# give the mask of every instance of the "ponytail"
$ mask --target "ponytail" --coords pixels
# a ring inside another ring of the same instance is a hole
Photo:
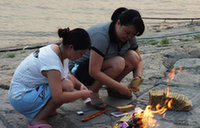
[[[63,28],[58,29],[58,35],[60,38],[64,38],[68,36],[70,32],[69,26],[68,28],[61,29]]]
[[[78,28],[71,30],[68,28],[63,28],[65,29],[60,28],[59,30],[58,28],[58,35],[61,39],[62,37],[62,44],[65,46],[72,44],[74,48],[74,50],[82,50],[87,49],[89,48],[91,44],[89,35],[84,29],[80,28]]]

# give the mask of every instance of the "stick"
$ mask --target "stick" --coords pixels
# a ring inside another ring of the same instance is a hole
[[[109,109],[105,109],[105,110],[95,113],[83,119],[82,118],[82,122],[84,122],[98,116],[104,113],[105,112],[109,111]]]

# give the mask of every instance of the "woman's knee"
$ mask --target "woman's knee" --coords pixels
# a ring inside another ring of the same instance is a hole
[[[141,60],[139,56],[135,51],[131,50],[126,53],[128,54],[125,54],[124,59],[125,57],[126,64],[126,68],[132,69],[137,67],[138,64]]]
[[[123,71],[125,67],[125,61],[123,57],[118,56],[116,57],[115,57],[105,61],[104,66],[103,64],[104,69],[110,68],[110,70],[111,68],[113,72],[118,72],[119,73]]]
[[[64,79],[63,81],[62,79],[62,83],[63,91],[66,91],[70,92],[74,91],[74,86],[72,81],[68,79]]]
[[[122,57],[118,57],[117,61],[113,63],[113,67],[117,69],[118,69],[119,72],[122,72],[124,70],[125,66],[125,59]]]

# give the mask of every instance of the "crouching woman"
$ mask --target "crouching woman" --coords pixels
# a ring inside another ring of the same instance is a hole
[[[76,100],[80,98],[85,99],[91,96],[92,91],[88,90],[86,86],[84,85],[72,75],[68,71],[68,60],[74,60],[81,57],[88,49],[90,46],[90,39],[88,33],[84,29],[78,28],[71,30],[70,31],[68,27],[64,29],[58,29],[58,34],[61,39],[61,41],[57,43],[48,45],[41,48],[30,54],[29,56],[25,58],[17,68],[12,79],[9,91],[9,99],[11,104],[15,109],[17,111],[25,116],[29,122],[28,124],[28,128],[52,128],[47,122],[47,118],[52,115],[56,113],[56,109],[60,107],[62,104],[71,102]],[[79,91],[74,91],[75,88]]]

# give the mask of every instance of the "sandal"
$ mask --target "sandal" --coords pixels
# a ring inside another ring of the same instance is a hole
[[[108,88],[107,89],[108,96],[118,98],[127,99],[131,99],[132,98],[132,94],[131,96],[125,95],[120,94],[119,92],[114,89]]]
[[[101,110],[106,108],[107,105],[103,102],[101,98],[100,98],[98,93],[93,93],[91,96],[91,102],[90,103],[94,108],[99,109]],[[97,101],[94,103],[92,102]]]
[[[38,124],[34,125],[28,124],[28,128],[36,128],[45,127],[52,128],[52,126],[48,124]]]
[[[132,80],[129,86],[130,90],[134,92],[140,91],[139,87],[142,83],[144,79],[142,78],[136,78]]]

